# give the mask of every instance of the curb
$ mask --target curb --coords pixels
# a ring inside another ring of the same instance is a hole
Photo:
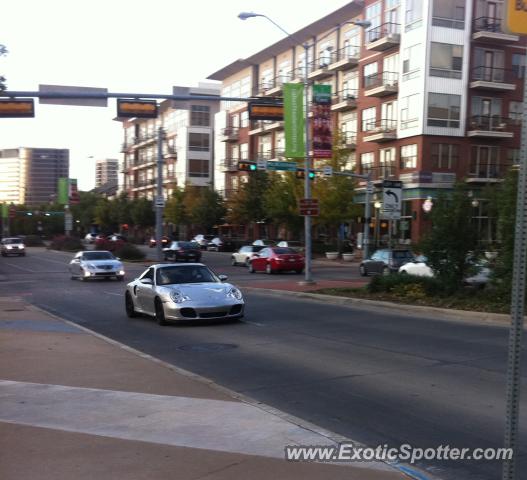
[[[507,322],[510,322],[510,316],[506,314],[491,313],[451,309],[447,309],[436,307],[409,305],[390,302],[348,297],[344,297],[306,292],[302,292],[286,290],[277,290],[254,287],[239,287],[245,291],[272,296],[290,296],[343,306],[350,306],[375,309],[389,310],[392,314],[394,311],[417,316],[423,315],[429,318],[433,313],[434,319],[460,322],[475,323],[493,326],[508,327]]]

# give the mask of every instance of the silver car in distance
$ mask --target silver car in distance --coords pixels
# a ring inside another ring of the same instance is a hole
[[[69,264],[69,269],[72,279],[78,278],[82,281],[97,278],[107,278],[105,279],[115,278],[119,281],[123,280],[125,273],[123,265],[120,260],[113,255],[110,251],[96,250],[91,251],[81,251],[76,254]]]
[[[160,325],[166,325],[168,320],[218,320],[239,319],[243,317],[244,311],[244,301],[241,291],[236,287],[228,283],[223,282],[228,278],[222,275],[218,276],[202,263],[175,263],[171,264],[156,264],[151,266],[141,274],[139,278],[127,284],[125,295],[125,306],[128,317],[136,317],[139,313],[154,316]]]

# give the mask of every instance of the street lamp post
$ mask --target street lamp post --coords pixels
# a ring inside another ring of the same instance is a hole
[[[309,175],[312,161],[310,149],[309,98],[309,93],[308,89],[309,85],[308,79],[309,67],[308,62],[309,54],[309,50],[312,45],[307,42],[299,42],[295,37],[266,15],[252,12],[242,12],[237,16],[242,20],[254,17],[261,17],[265,18],[297,43],[302,44],[304,51],[304,77],[303,81],[304,91],[304,110],[305,126],[304,136],[305,158],[304,173],[305,171],[304,182],[304,195],[305,199],[311,199],[311,187]],[[311,216],[304,216],[305,240],[305,280],[299,283],[306,285],[314,284],[311,271],[312,259]],[[343,24],[352,24],[366,28],[370,26],[370,21],[350,21]],[[334,32],[334,29],[327,33],[326,36]]]

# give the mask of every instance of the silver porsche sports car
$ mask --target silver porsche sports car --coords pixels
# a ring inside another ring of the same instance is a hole
[[[207,267],[200,263],[153,264],[136,279],[127,285],[125,295],[125,305],[127,316],[134,317],[141,313],[154,316],[160,325],[166,325],[168,320],[231,319],[239,319],[243,317],[244,311],[244,301],[241,291],[236,287],[228,283],[224,283],[227,277],[222,275],[217,276]]]

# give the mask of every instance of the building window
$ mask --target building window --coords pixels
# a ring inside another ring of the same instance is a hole
[[[191,126],[210,126],[210,106],[195,105],[191,105]]]
[[[195,159],[189,159],[189,177],[209,177],[209,160]]]
[[[512,166],[513,165],[519,165],[520,161],[520,149],[507,149],[507,159],[508,165]]]
[[[474,145],[472,148],[469,175],[478,178],[498,178],[500,168],[499,161],[499,153],[500,155],[499,147],[493,146],[484,146]]]
[[[365,16],[365,20],[370,21],[370,26],[365,33],[366,42],[372,42],[378,39],[380,34],[379,27],[381,26],[382,16],[381,2],[380,1],[367,7],[366,6]]]
[[[188,149],[191,151],[201,151],[208,152],[210,149],[210,133],[198,133],[192,132],[194,133],[189,133],[189,144]]]
[[[384,149],[380,149],[380,174],[381,178],[387,178],[391,177],[395,175],[396,153],[395,147]]]
[[[249,127],[249,115],[248,111],[244,111],[240,113],[241,121],[240,125],[242,128]]]
[[[419,75],[420,64],[422,60],[421,55],[421,44],[417,44],[410,47],[404,49],[403,54],[403,81],[409,80],[415,78]]]
[[[367,109],[362,110],[362,131],[369,131],[374,129],[375,128],[376,118],[376,107],[372,107]]]
[[[244,144],[240,144],[240,155],[242,160],[248,160],[248,144],[246,143],[242,143]]]
[[[515,101],[510,101],[509,104],[509,119],[515,124],[520,124],[522,119],[523,109],[523,102]]]
[[[525,70],[525,54],[521,54],[513,53],[512,56],[512,71],[516,78],[519,79],[524,78]]]
[[[464,29],[465,6],[466,0],[434,0],[433,9],[432,25],[449,28]]]
[[[419,107],[420,93],[401,98],[401,123],[400,128],[403,129],[412,128],[418,126],[419,118]]]
[[[461,96],[459,95],[444,94],[440,93],[429,93],[428,104],[428,117],[427,126],[433,126],[442,127],[459,128],[460,122],[460,108]]]
[[[461,79],[463,50],[463,46],[435,42],[431,42],[430,76]]]
[[[361,170],[362,174],[366,174],[371,173],[374,163],[374,152],[367,152],[369,153],[365,153],[361,154]]]
[[[459,145],[453,144],[447,144],[435,143],[431,145],[432,161],[434,168],[443,169],[453,169],[458,164],[459,156]]]
[[[364,88],[367,88],[371,86],[376,84],[378,80],[378,62],[374,62],[364,66],[363,72],[364,76]]]
[[[406,145],[401,147],[400,152],[400,169],[409,169],[417,167],[417,144],[412,144],[410,145]]]
[[[408,31],[418,27],[421,25],[422,13],[422,0],[407,0],[406,3],[405,19],[406,25],[406,31]]]

